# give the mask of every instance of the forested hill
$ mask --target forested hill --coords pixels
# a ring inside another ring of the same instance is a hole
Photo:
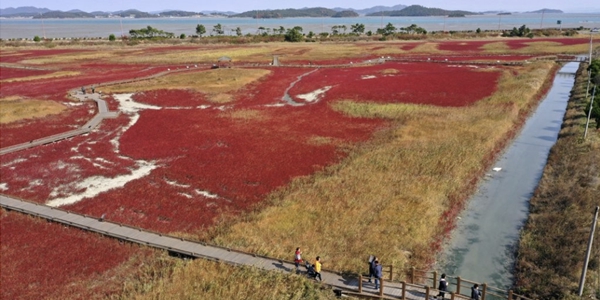
[[[314,7],[316,8],[294,9],[266,10],[255,10],[249,11],[242,13],[229,16],[232,17],[241,17],[264,18],[280,18],[303,17],[331,17],[337,13],[337,12],[331,9],[320,7]]]
[[[438,8],[428,8],[423,6],[417,5],[411,5],[401,10],[393,11],[387,11],[372,13],[366,16],[381,16],[382,14],[385,16],[435,16],[458,15],[477,15],[478,13],[471,12],[467,11],[457,10],[446,10]]]

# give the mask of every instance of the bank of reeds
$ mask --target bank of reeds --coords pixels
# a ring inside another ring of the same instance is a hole
[[[301,299],[336,299],[333,291],[316,283],[302,275],[261,270],[256,268],[242,266],[238,267],[221,263],[199,259],[195,260],[180,260],[164,256],[143,267],[145,275],[135,280],[123,282],[123,293],[110,297],[114,299],[160,299],[165,300],[196,299],[252,299],[256,300]],[[158,264],[161,260],[163,264]]]
[[[537,62],[526,66],[503,71],[497,91],[490,97],[468,107],[450,108],[404,104],[375,104],[338,101],[332,107],[351,116],[389,119],[393,125],[389,129],[378,132],[372,141],[355,150],[341,163],[313,176],[296,180],[284,190],[274,194],[270,203],[256,213],[237,217],[214,228],[205,238],[218,244],[251,252],[290,260],[294,249],[299,246],[303,248],[306,257],[322,256],[324,268],[352,272],[365,272],[368,254],[377,254],[385,265],[392,264],[398,275],[402,276],[409,267],[425,268],[454,224],[454,220],[486,169],[513,134],[548,86],[551,72],[556,69],[552,62]]]
[[[580,67],[557,143],[552,148],[542,177],[533,197],[530,202],[530,215],[521,235],[516,271],[516,286],[521,293],[537,299],[580,299],[576,296],[586,250],[594,209],[600,202],[600,135],[598,130],[590,129],[587,140],[582,140],[585,123],[587,72]],[[599,285],[600,275],[600,235],[597,230],[595,237],[587,278],[584,296],[600,297]],[[594,124],[589,128],[595,128]]]

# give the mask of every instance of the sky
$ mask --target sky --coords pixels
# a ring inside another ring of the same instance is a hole
[[[378,5],[391,6],[400,4],[405,5],[419,4],[423,6],[454,10],[482,11],[497,10],[515,12],[522,12],[536,10],[543,8],[559,9],[565,12],[600,12],[600,1],[594,0],[567,1],[561,0],[533,0],[529,1],[517,0],[488,1],[480,0],[409,0],[405,1],[399,0],[377,0],[373,1],[355,0],[313,0],[291,1],[256,0],[223,0],[219,1],[195,0],[106,0],[100,1],[78,0],[1,0],[0,8],[27,6],[65,11],[73,9],[79,9],[87,12],[96,11],[115,11],[129,9],[136,9],[147,12],[154,11],[171,10],[202,11],[209,10],[243,12],[253,10],[312,7],[324,7],[331,8],[338,7],[360,9],[367,8]]]

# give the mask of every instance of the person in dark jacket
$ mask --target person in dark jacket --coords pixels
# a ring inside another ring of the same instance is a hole
[[[471,289],[471,299],[474,300],[480,300],[481,298],[481,292],[478,288],[479,285],[478,284],[474,284],[474,285]]]
[[[374,277],[375,275],[375,289],[378,290],[379,288],[379,281],[381,280],[382,276],[382,267],[378,260],[375,260]]]
[[[448,283],[446,279],[446,274],[442,274],[440,279],[438,288],[439,292],[439,294],[435,297],[434,298],[438,299],[438,297],[442,297],[440,298],[444,300],[445,294],[446,291],[447,293]]]
[[[369,281],[367,282],[371,283],[374,276],[375,268],[375,262],[377,259],[377,257],[372,255],[369,259]]]

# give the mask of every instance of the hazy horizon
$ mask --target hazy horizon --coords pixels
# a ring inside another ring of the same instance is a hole
[[[189,0],[172,0],[167,2],[154,0],[132,0],[124,1],[120,0],[92,1],[56,0],[50,3],[46,0],[3,0],[0,8],[5,9],[11,7],[35,6],[34,7],[65,11],[77,9],[87,12],[98,11],[117,11],[131,9],[149,12],[153,11],[180,10],[196,12],[205,11],[231,11],[239,13],[252,10],[280,9],[293,8],[320,7],[333,8],[337,7],[359,9],[369,8],[375,6],[392,6],[400,4],[408,6],[416,4],[428,7],[450,10],[464,10],[477,12],[490,11],[525,12],[546,8],[562,10],[567,13],[590,12],[600,12],[600,5],[596,2],[593,6],[591,1],[568,2],[556,0],[538,1],[504,0],[501,4],[497,2],[477,2],[461,0],[451,2],[438,0],[427,0],[407,2],[402,2],[391,0],[382,0],[366,5],[364,1],[352,0],[329,0],[325,1],[307,0],[297,3],[291,3],[261,0],[249,1],[234,0],[215,2],[205,4]]]

